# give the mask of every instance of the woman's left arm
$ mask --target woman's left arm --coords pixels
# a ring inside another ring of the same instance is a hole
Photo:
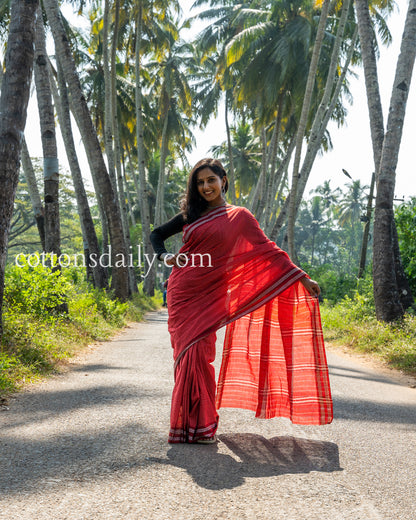
[[[302,284],[308,291],[312,296],[318,297],[321,291],[318,283],[315,281],[311,279],[306,276],[305,276],[300,279],[300,281]]]

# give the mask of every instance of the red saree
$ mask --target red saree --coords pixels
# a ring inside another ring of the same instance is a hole
[[[332,422],[332,404],[318,303],[298,281],[306,274],[293,264],[287,255],[265,236],[253,215],[245,208],[227,205],[214,210],[183,229],[183,246],[180,252],[188,256],[188,264],[181,268],[174,267],[169,280],[168,300],[169,318],[168,325],[171,336],[175,366],[175,386],[173,390],[169,442],[192,442],[214,435],[218,425],[217,409],[221,407],[243,408],[253,410],[260,418],[286,417],[299,424],[326,424]],[[215,355],[215,331],[227,324],[222,364],[217,387],[212,365]]]

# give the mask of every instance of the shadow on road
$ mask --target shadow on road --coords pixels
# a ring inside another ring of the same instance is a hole
[[[56,435],[48,435],[44,438],[32,439],[20,438],[16,439],[12,436],[3,436],[0,441],[0,449],[2,453],[0,460],[0,496],[25,492],[36,492],[50,485],[60,486],[65,489],[68,484],[75,482],[90,482],[103,479],[114,479],[123,473],[142,468],[148,465],[146,458],[148,451],[143,450],[143,444],[152,439],[153,443],[147,450],[161,455],[165,452],[166,440],[156,431],[151,430],[138,421],[124,426],[111,425],[101,430],[89,430],[87,424],[78,432],[69,431]]]
[[[171,465],[185,469],[199,486],[210,490],[230,489],[240,486],[244,483],[246,477],[257,478],[268,477],[286,474],[308,473],[312,471],[327,472],[341,471],[339,460],[338,446],[334,443],[291,437],[276,437],[268,439],[256,434],[225,434],[219,436],[219,440],[229,448],[233,455],[218,453],[218,445],[196,445],[182,444],[172,445],[167,454],[168,459],[151,459],[156,463]]]
[[[385,383],[390,385],[401,386],[404,384],[394,380],[387,375],[383,376],[375,372],[371,372],[363,370],[354,369],[350,367],[338,366],[333,364],[329,364],[330,376],[346,378]]]
[[[119,407],[129,401],[140,402],[166,396],[163,392],[154,390],[138,389],[132,385],[125,384],[117,386],[107,386],[103,385],[69,390],[59,390],[45,393],[41,391],[37,392],[33,391],[19,396],[19,404],[24,411],[24,415],[17,413],[15,419],[12,411],[6,425],[1,423],[1,428],[2,432],[23,425],[54,420],[58,417],[74,410],[85,409],[91,409],[105,405]],[[88,371],[84,367],[84,372]]]
[[[411,425],[416,424],[416,405],[401,405],[396,403],[384,402],[377,402],[376,400],[362,399],[351,399],[341,396],[333,396],[334,404],[334,419],[339,420],[350,420],[364,422],[374,422]]]

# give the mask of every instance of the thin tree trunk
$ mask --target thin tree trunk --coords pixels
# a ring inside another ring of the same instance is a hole
[[[44,210],[39,191],[33,166],[31,161],[24,135],[22,141],[21,159],[22,163],[23,171],[25,177],[32,206],[43,251],[45,250],[45,240],[44,217]],[[3,80],[3,65],[0,60],[0,88]]]
[[[26,122],[27,108],[30,92],[30,86],[33,68],[36,19],[38,3],[36,0],[12,0],[8,40],[5,61],[5,71],[3,79],[0,100],[0,184],[1,188],[0,193],[0,338],[2,334],[2,307],[3,301],[5,268],[7,253],[8,239],[13,210],[15,196],[18,182],[22,139]]]
[[[167,106],[167,110],[164,118],[161,141],[159,172],[157,190],[156,196],[155,213],[155,218],[154,223],[155,227],[160,226],[163,222],[164,193],[165,189],[165,170],[166,158],[168,149],[167,136],[168,125],[169,115],[169,109]]]
[[[59,92],[51,75],[51,85],[67,157],[74,186],[75,193],[77,201],[77,209],[80,220],[83,233],[84,244],[84,252],[86,261],[87,277],[91,269],[91,272],[95,286],[99,288],[108,288],[108,276],[107,269],[103,267],[98,261],[96,266],[93,258],[99,259],[100,255],[100,250],[98,240],[90,210],[88,199],[85,188],[73,138],[67,89],[59,61],[57,65]]]
[[[83,94],[67,37],[62,22],[57,0],[44,0],[44,5],[55,43],[56,54],[62,66],[66,83],[72,99],[71,104],[74,110],[91,168],[91,172],[95,179],[95,183],[98,188],[97,196],[102,198],[102,202],[105,208],[107,216],[112,250],[112,286],[115,296],[123,301],[129,297],[129,284],[127,263],[128,259],[123,233],[120,211],[102,154],[99,141],[92,121],[86,100]]]
[[[112,118],[111,114],[112,110],[112,96],[111,85],[110,62],[108,48],[108,43],[110,16],[110,4],[109,0],[104,0],[103,31],[103,61],[104,83],[104,134],[105,150],[107,158],[108,167],[108,171],[114,192],[117,193],[117,189],[115,169],[115,165],[113,145],[113,135]]]
[[[46,41],[41,9],[39,6],[37,17],[35,48],[35,63],[34,70],[41,134],[44,163],[43,169],[44,181],[45,223],[45,251],[60,256],[61,252],[60,239],[59,200],[59,167],[56,138],[54,113],[48,67],[48,58],[46,50]]]
[[[229,95],[229,91],[226,91],[225,96],[225,122],[227,139],[227,143],[229,162],[229,170],[228,174],[229,178],[229,188],[231,203],[235,205],[236,203],[235,178],[233,155],[232,147],[231,134],[229,123],[228,115]]]
[[[262,171],[260,178],[260,183],[258,195],[254,203],[253,212],[259,219],[261,214],[262,208],[262,202],[265,198],[265,194],[268,181],[268,167],[268,154],[267,139],[266,128],[263,126],[261,130],[262,157],[261,165]]]
[[[131,154],[129,147],[127,143],[125,143],[126,151],[128,160],[129,170],[134,182],[136,193],[139,202],[141,197],[140,192],[140,188],[138,179],[136,174],[133,168],[133,164]]]
[[[261,219],[261,227],[263,228],[266,223],[270,220],[272,203],[275,196],[276,192],[273,193],[273,187],[275,179],[277,160],[278,142],[279,142],[284,96],[283,91],[279,97],[277,112],[271,142],[269,146],[269,151],[266,168],[269,169],[270,164],[270,168],[266,192],[261,202],[258,212]]]
[[[320,18],[318,25],[316,37],[311,59],[302,107],[301,113],[298,126],[296,144],[296,149],[292,176],[291,197],[289,205],[288,226],[288,241],[289,255],[295,260],[295,250],[294,231],[296,215],[296,202],[302,146],[311,104],[313,89],[316,77],[316,73],[324,36],[327,18],[330,5],[330,0],[325,0],[322,7]]]
[[[255,215],[259,203],[265,182],[267,163],[267,147],[265,131],[264,127],[262,127],[260,135],[261,135],[262,153],[261,169],[260,174],[254,187],[252,187],[249,194],[247,208]]]
[[[266,228],[271,237],[276,237],[280,231],[286,220],[289,206],[290,196],[290,192],[285,200],[284,204],[281,208],[278,216],[274,222],[270,221],[268,227],[266,224]],[[283,160],[280,165],[277,173],[277,177],[281,179],[280,186],[280,194],[282,190],[284,185],[284,179],[287,175],[287,171],[293,152],[295,148],[296,140],[296,135],[294,135],[291,140],[287,151]],[[275,208],[280,208],[279,197]],[[278,193],[277,187],[275,192]],[[272,238],[273,241],[277,238]]]
[[[127,198],[128,205],[130,218],[131,219],[131,223],[133,227],[136,227],[136,220],[134,215],[133,204],[131,199],[131,195],[129,189],[127,177],[125,169],[123,164],[123,177],[125,190]]]
[[[110,92],[111,94],[111,127],[114,140],[114,157],[118,186],[119,200],[124,233],[127,251],[132,251],[131,240],[126,203],[126,196],[123,183],[123,174],[121,166],[121,151],[117,107],[117,94],[116,71],[116,56],[119,30],[120,8],[120,1],[116,0],[115,6],[114,27],[111,48]],[[133,293],[137,292],[137,282],[134,267],[128,267],[129,277],[130,292]]]
[[[372,207],[374,195],[375,181],[375,172],[373,172],[371,180],[370,189],[367,205],[366,212],[366,218],[364,230],[362,239],[362,243],[360,255],[360,261],[358,273],[357,277],[361,279],[365,271],[367,254],[368,244],[372,213]]]
[[[410,0],[401,45],[400,53],[397,63],[390,104],[386,133],[384,138],[378,177],[374,227],[373,261],[374,289],[377,319],[384,321],[392,321],[403,316],[404,312],[397,283],[394,247],[394,211],[393,204],[396,169],[408,96],[416,54],[416,0]]]
[[[42,204],[34,170],[29,154],[25,138],[23,136],[22,143],[22,155],[21,155],[23,170],[27,185],[38,230],[43,251],[45,251],[45,232],[44,213],[44,209]]]
[[[142,34],[142,2],[138,7],[138,12],[136,24],[136,46],[135,50],[136,58],[135,72],[136,78],[136,86],[135,90],[136,102],[136,120],[139,176],[140,192],[140,206],[144,252],[153,258],[150,237],[150,212],[148,198],[148,191],[145,166],[145,156],[144,133],[141,79],[141,55],[140,57]],[[155,267],[152,267],[147,275],[144,279],[144,290],[149,296],[154,294],[156,271]]]
[[[311,133],[311,137],[309,141],[307,150],[299,177],[300,181],[298,185],[298,189],[296,205],[296,213],[298,212],[305,188],[315,159],[318,152],[326,129],[330,118],[334,110],[351,61],[355,48],[356,41],[358,34],[357,28],[356,28],[353,35],[351,43],[341,74],[338,78],[334,93],[332,97],[331,102],[326,111],[322,121],[317,121],[320,127],[318,132],[315,128]]]
[[[362,57],[369,115],[371,136],[372,140],[376,178],[377,180],[384,137],[384,121],[380,94],[375,50],[373,42],[375,37],[369,11],[368,0],[355,0],[355,4],[359,37]]]

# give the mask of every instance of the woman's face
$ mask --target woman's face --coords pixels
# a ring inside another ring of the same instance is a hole
[[[197,174],[197,186],[199,194],[208,202],[208,206],[215,207],[213,206],[221,205],[224,201],[222,194],[222,189],[225,184],[225,177],[221,179],[220,177],[213,172],[210,168],[207,167],[200,170]]]

